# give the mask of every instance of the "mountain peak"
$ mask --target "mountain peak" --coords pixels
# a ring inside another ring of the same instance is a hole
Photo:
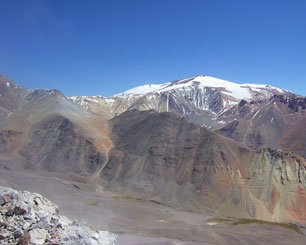
[[[224,95],[230,96],[238,100],[244,99],[249,100],[253,98],[253,94],[262,94],[266,97],[270,97],[276,94],[288,92],[284,90],[267,85],[263,84],[242,84],[236,83],[205,75],[198,75],[183,79],[174,81],[161,84],[150,84],[139,86],[116,95],[115,96],[127,97],[132,96],[140,96],[145,95],[151,93],[160,93],[169,92],[175,90],[186,90],[195,89],[204,90],[207,88],[213,88],[220,91]]]

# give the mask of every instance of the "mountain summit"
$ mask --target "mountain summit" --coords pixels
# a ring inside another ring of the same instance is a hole
[[[70,97],[71,100],[86,109],[95,113],[110,114],[109,117],[113,117],[114,115],[118,115],[127,110],[135,109],[143,111],[153,109],[159,112],[172,112],[187,119],[192,122],[199,125],[214,129],[220,128],[227,123],[237,119],[237,115],[233,115],[233,112],[238,110],[238,105],[242,100],[255,105],[254,101],[266,101],[274,95],[292,95],[289,91],[267,85],[245,84],[240,84],[231,82],[208,76],[201,75],[192,77],[161,84],[149,84],[137,87],[116,95],[110,97],[96,96],[88,96]]]
[[[137,87],[116,95],[114,96],[123,96],[144,95],[150,93],[161,93],[173,90],[185,90],[192,87],[196,89],[214,88],[221,91],[225,95],[231,96],[235,99],[252,99],[257,98],[260,96],[267,97],[265,96],[270,96],[276,93],[284,93],[288,91],[267,85],[261,84],[240,84],[216,78],[209,76],[202,75],[198,75],[189,78],[161,84],[149,84]]]

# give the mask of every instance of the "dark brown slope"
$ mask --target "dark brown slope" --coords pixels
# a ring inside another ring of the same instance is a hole
[[[26,164],[25,167],[34,170],[40,169],[55,172],[68,173],[66,172],[76,173],[81,175],[94,173],[97,169],[101,168],[105,160],[105,155],[98,151],[94,144],[93,140],[85,137],[81,134],[77,133],[77,131],[82,130],[65,117],[59,115],[55,115],[45,119],[32,127],[25,143],[19,152],[26,160]]]
[[[279,221],[289,220],[302,221],[306,218],[305,207],[306,168],[304,159],[294,155],[282,153],[268,149],[257,152],[240,147],[233,141],[208,130],[190,123],[185,120],[170,113],[157,113],[153,111],[128,111],[110,121],[113,134],[114,147],[109,154],[109,160],[101,175],[101,183],[107,189],[134,197],[158,202],[175,207],[195,211],[212,210],[225,215],[232,216],[249,217]]]
[[[246,111],[250,112],[245,115],[230,123],[224,127],[216,131],[222,135],[231,138],[240,143],[252,149],[258,149],[266,147],[270,147],[287,151],[293,151],[306,158],[306,131],[305,127],[306,119],[306,98],[304,97],[292,95],[288,96],[279,95],[273,97],[268,101],[261,104],[256,110],[252,110],[253,105],[249,103],[245,103],[241,106],[240,110]]]

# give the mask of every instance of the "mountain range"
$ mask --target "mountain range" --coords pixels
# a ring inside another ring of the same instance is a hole
[[[97,96],[78,96],[66,97],[59,90],[26,89],[21,87],[3,76],[0,77],[0,169],[30,171],[40,175],[46,175],[72,182],[80,188],[86,185],[88,191],[110,191],[131,198],[152,202],[182,210],[213,213],[229,217],[248,218],[279,222],[306,224],[306,130],[304,126],[306,122],[306,98],[285,90],[266,85],[246,84],[238,84],[207,76],[202,75],[162,84],[150,84],[138,87],[110,97]]]

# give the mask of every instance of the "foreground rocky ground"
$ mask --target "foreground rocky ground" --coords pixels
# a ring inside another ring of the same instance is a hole
[[[0,186],[0,244],[18,244],[22,245],[29,244],[68,244],[109,245],[113,245],[116,241],[116,235],[106,231],[95,231],[86,226],[76,222],[73,222],[64,216],[60,216],[58,206],[39,194],[25,191],[17,191],[11,188],[4,187]]]

